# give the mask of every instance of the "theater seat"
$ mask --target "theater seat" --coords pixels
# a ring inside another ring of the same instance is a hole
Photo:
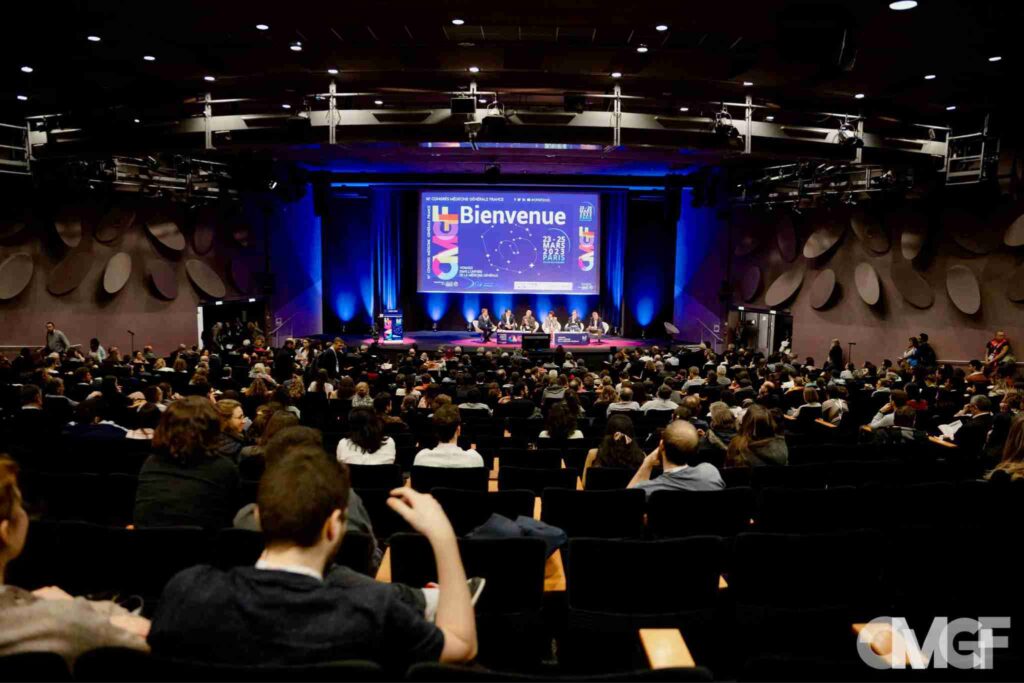
[[[750,529],[750,520],[754,516],[755,502],[753,490],[748,487],[737,487],[714,491],[658,491],[653,493],[647,501],[647,529],[654,538],[669,538],[708,534],[730,537]]]
[[[61,655],[49,652],[25,652],[0,656],[0,680],[7,681],[69,681],[73,680],[67,664]]]
[[[396,488],[402,486],[404,482],[400,468],[397,464],[383,464],[379,465],[348,465],[351,487],[358,490],[366,488],[381,489]]]
[[[538,496],[547,488],[560,488],[575,489],[578,477],[578,471],[574,469],[552,469],[509,467],[502,466],[499,470],[499,490],[522,489],[528,489]]]
[[[82,681],[313,681],[321,682],[340,681],[375,681],[392,680],[394,676],[386,676],[384,670],[376,663],[359,660],[288,666],[236,666],[214,665],[160,658],[134,650],[118,648],[103,648],[88,652],[79,657],[74,668],[75,680]]]
[[[457,535],[462,536],[484,523],[493,514],[498,514],[513,520],[520,515],[529,517],[533,515],[535,496],[531,490],[507,490],[492,492],[472,491],[437,487],[431,493],[441,505],[449,519]]]
[[[624,489],[632,479],[635,474],[635,470],[629,468],[609,467],[591,467],[586,472],[586,477],[585,488],[588,490],[613,490]]]
[[[484,467],[457,468],[413,466],[411,472],[411,484],[414,489],[423,493],[428,493],[437,487],[441,487],[482,491],[487,491],[489,476],[489,471]]]
[[[580,491],[569,489],[550,488],[543,491],[542,498],[541,519],[548,524],[563,529],[569,537],[588,536],[602,538],[640,538],[644,533],[645,493],[638,489],[628,489],[601,491]]]

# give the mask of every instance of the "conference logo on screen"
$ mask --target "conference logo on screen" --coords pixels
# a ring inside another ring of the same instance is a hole
[[[579,210],[579,221],[584,222],[590,222],[594,220],[594,205],[588,202],[580,203]]]
[[[431,207],[431,243],[440,250],[431,257],[431,269],[434,276],[443,281],[447,281],[456,277],[459,269],[458,246],[459,218],[458,213],[449,213],[447,207],[439,207],[435,205]]]
[[[585,272],[591,271],[594,267],[595,263],[595,233],[587,227],[579,226],[579,248],[581,253],[578,259],[578,265],[581,270]]]

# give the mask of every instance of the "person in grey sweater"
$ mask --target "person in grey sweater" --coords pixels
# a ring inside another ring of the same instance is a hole
[[[46,322],[46,328],[47,332],[46,337],[46,348],[49,353],[57,353],[62,355],[70,349],[71,345],[66,335],[61,331],[56,329],[54,322]]]

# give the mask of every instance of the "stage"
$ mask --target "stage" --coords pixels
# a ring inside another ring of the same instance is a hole
[[[388,342],[380,344],[384,348],[398,350],[406,350],[414,344],[421,350],[432,351],[444,346],[460,346],[464,349],[472,349],[483,348],[499,352],[517,350],[519,345],[498,344],[494,339],[487,343],[483,343],[479,334],[457,331],[419,331],[406,334],[402,342]],[[646,340],[630,339],[611,336],[602,338],[601,342],[592,342],[586,345],[563,345],[564,349],[575,354],[601,353],[606,355],[613,348],[639,348],[652,346],[658,344],[665,346],[668,340]],[[339,335],[349,346],[372,343],[374,339],[361,335],[343,335]],[[322,335],[326,339],[331,335]]]

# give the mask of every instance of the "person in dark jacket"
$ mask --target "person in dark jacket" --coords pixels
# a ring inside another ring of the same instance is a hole
[[[294,340],[289,338],[285,342],[283,348],[279,350],[274,360],[272,375],[275,380],[280,384],[290,379],[294,373],[295,369],[295,345]]]

